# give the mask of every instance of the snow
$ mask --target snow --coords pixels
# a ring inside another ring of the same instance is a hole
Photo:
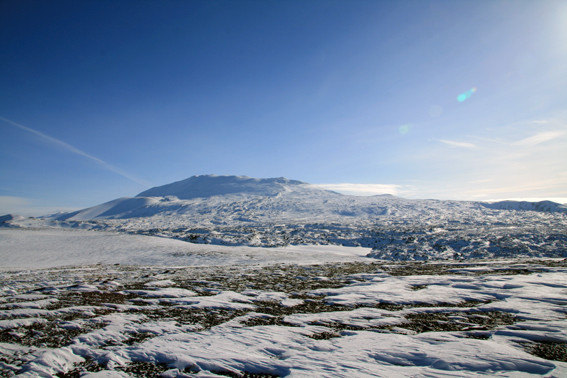
[[[276,263],[287,262],[318,263],[328,261],[345,261],[353,259],[363,259],[370,252],[370,248],[352,248],[337,246],[294,246],[274,248],[264,248],[243,246],[239,247],[194,244],[172,239],[157,237],[104,232],[62,229],[29,230],[25,229],[0,229],[0,269],[25,268],[30,269],[74,265],[110,264],[141,265],[196,266]]]
[[[60,348],[53,350],[47,350],[40,352],[39,356],[23,368],[19,375],[23,377],[47,377],[54,376],[59,372],[69,371],[76,363],[84,362],[83,358],[73,353],[73,351],[69,348]]]
[[[70,214],[57,216],[61,219],[88,220],[98,218],[111,217],[119,215],[122,217],[127,218],[131,216],[145,216],[154,215],[147,208],[160,202],[158,199],[150,198],[121,198],[96,206],[92,207],[82,211],[74,212]]]
[[[131,351],[132,358],[140,358],[171,363],[181,370],[189,366],[195,366],[202,370],[262,373],[293,377],[322,376],[335,376],[346,377],[354,375],[358,377],[397,376],[474,376],[498,373],[502,375],[510,374],[541,375],[551,372],[555,368],[554,364],[530,356],[511,347],[493,342],[440,336],[432,334],[417,336],[383,334],[372,332],[354,332],[329,340],[312,340],[306,337],[306,329],[265,326],[237,330],[220,327],[204,333],[180,334],[163,338],[156,338]],[[172,361],[170,356],[191,356]]]

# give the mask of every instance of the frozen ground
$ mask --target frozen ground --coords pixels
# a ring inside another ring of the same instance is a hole
[[[142,377],[253,377],[476,376],[567,376],[567,262],[561,259],[508,260],[456,262],[385,262],[363,257],[370,249],[329,246],[308,246],[281,248],[227,247],[184,243],[180,241],[145,236],[69,230],[1,230],[0,235],[0,331],[0,376],[91,377],[125,376]]]

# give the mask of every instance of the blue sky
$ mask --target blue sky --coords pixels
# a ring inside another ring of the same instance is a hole
[[[359,194],[390,193],[406,197],[485,200],[515,198],[567,200],[567,3],[563,1],[356,1],[142,1],[49,1],[3,0],[0,9],[0,212],[40,213],[60,209],[86,207],[197,174],[231,174],[258,177],[287,177]]]

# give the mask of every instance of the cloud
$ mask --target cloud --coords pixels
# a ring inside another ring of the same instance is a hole
[[[101,159],[87,153],[67,143],[36,130],[0,116],[0,120],[10,124],[23,130],[38,136],[48,143],[64,149],[65,150],[88,159],[94,162],[107,170],[122,176],[136,183],[145,187],[152,186],[149,182],[138,178],[108,163]]]
[[[478,146],[472,143],[455,141],[450,140],[440,139],[439,142],[446,144],[453,147],[462,148],[473,149],[478,148]]]
[[[519,146],[533,146],[553,140],[558,138],[564,135],[564,133],[560,131],[549,131],[547,132],[543,132],[539,133],[527,138],[515,142],[512,144]]]
[[[398,195],[405,191],[405,186],[392,184],[367,184],[345,183],[338,183],[334,184],[315,184],[314,186],[321,188],[339,192],[345,194],[365,196],[385,194]]]

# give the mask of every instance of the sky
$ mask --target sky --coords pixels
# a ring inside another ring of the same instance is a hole
[[[39,215],[58,210],[83,208],[199,174],[244,175],[255,177],[287,177],[350,193],[365,195],[387,193],[405,197],[467,200],[550,199],[567,203],[567,2],[550,0],[398,1],[360,0],[296,0],[122,1],[1,0],[0,9],[0,212]]]

